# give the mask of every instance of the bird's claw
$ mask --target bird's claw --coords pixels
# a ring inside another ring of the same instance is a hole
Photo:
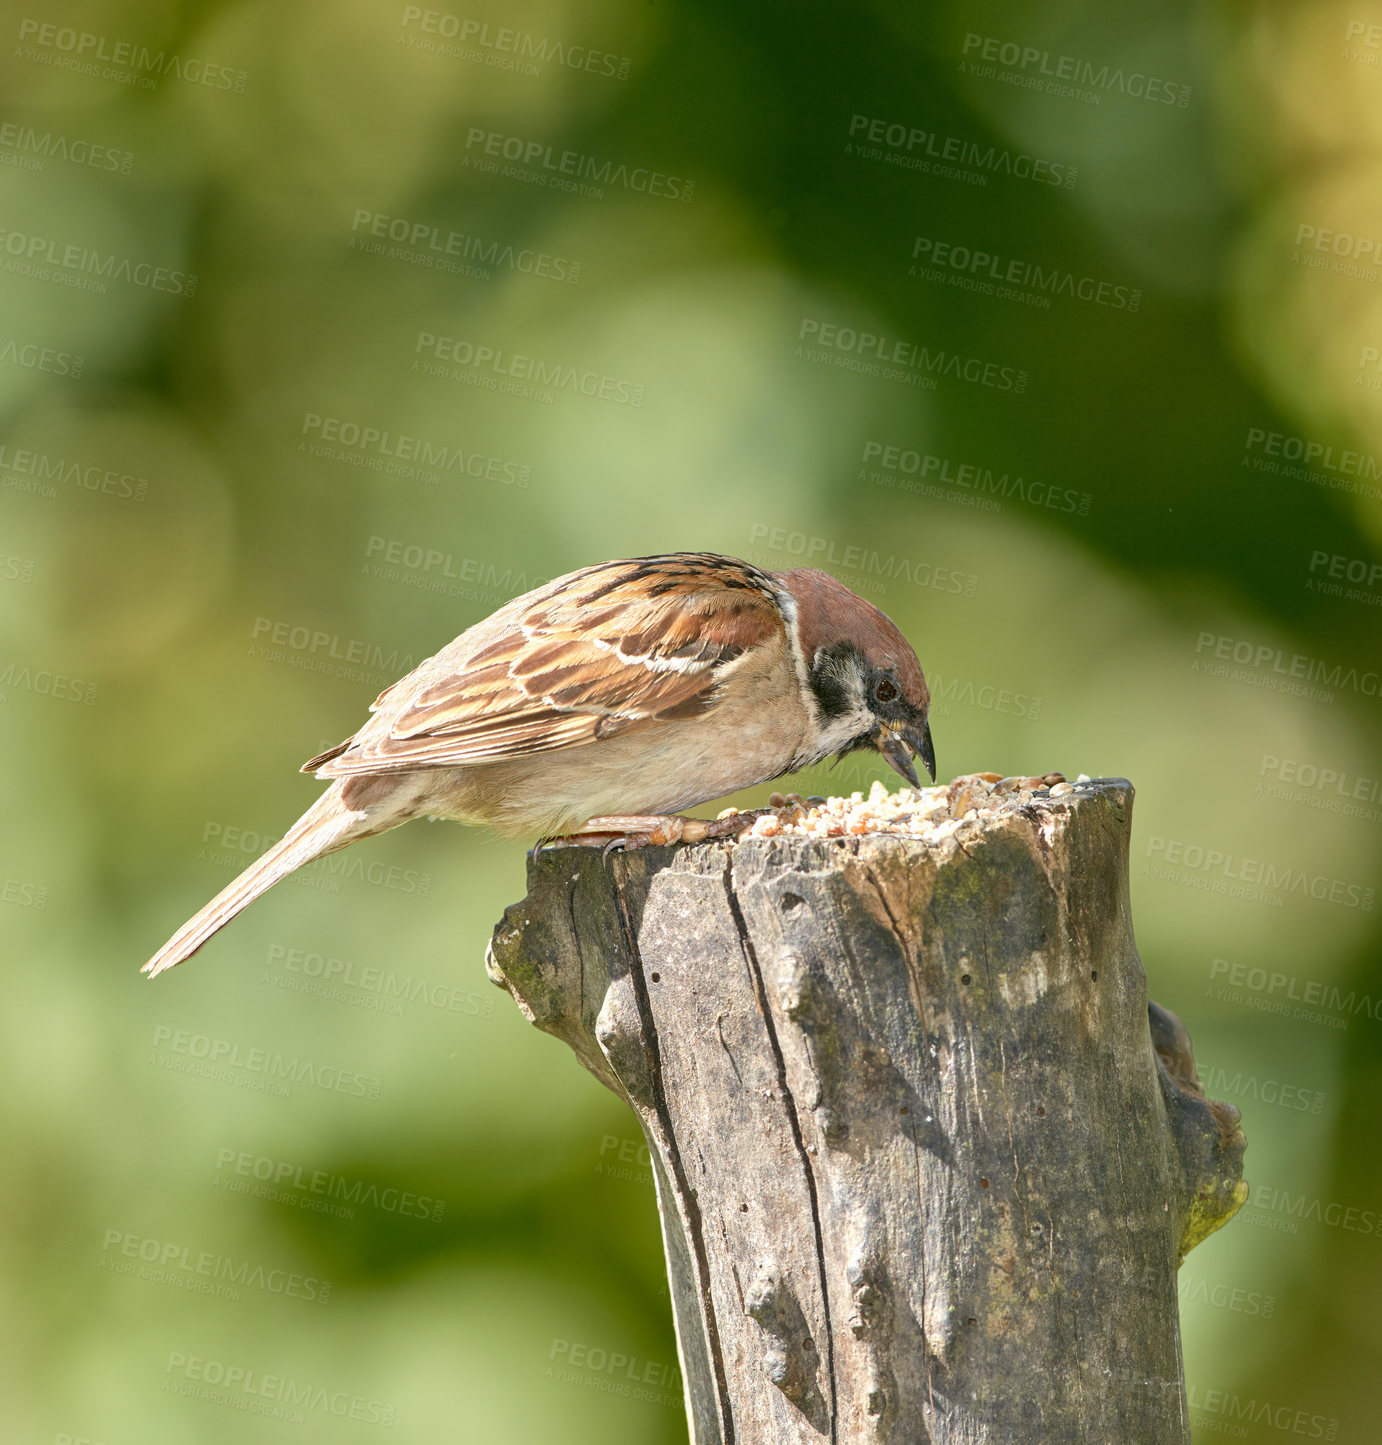
[[[656,815],[603,816],[590,819],[583,829],[571,834],[546,837],[535,844],[535,852],[544,847],[600,847],[603,858],[615,851],[628,851],[651,846],[665,846],[679,842],[692,843],[736,836],[750,827],[757,818],[774,809],[756,809],[731,814],[712,820]]]

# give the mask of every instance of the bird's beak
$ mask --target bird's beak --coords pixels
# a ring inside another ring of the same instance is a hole
[[[917,754],[923,763],[932,782],[936,782],[937,776],[934,747],[928,720],[926,720],[918,733],[908,734],[908,740],[915,748]]]
[[[921,786],[911,760],[913,756],[920,757],[933,783],[936,776],[934,749],[928,722],[924,722],[919,730],[908,725],[896,730],[882,722],[875,734],[875,745],[894,770],[914,787]]]

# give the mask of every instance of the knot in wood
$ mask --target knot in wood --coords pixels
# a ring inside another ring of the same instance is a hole
[[[811,1415],[820,1352],[809,1332],[799,1301],[774,1264],[762,1263],[745,1298],[745,1312],[760,1325],[765,1337],[764,1368],[767,1378],[804,1413]]]

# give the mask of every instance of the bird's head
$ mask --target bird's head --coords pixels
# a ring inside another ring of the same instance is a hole
[[[825,572],[802,568],[774,574],[795,605],[795,635],[800,673],[816,718],[813,761],[866,748],[876,749],[911,786],[919,786],[912,758],[919,757],[933,781],[936,775],[934,750],[928,722],[930,695],[923,673],[912,647],[884,613]]]

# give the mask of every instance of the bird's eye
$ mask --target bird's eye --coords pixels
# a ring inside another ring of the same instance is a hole
[[[877,701],[884,703],[890,702],[896,699],[898,695],[898,690],[896,686],[890,679],[884,678],[878,682],[875,688],[875,697]]]

